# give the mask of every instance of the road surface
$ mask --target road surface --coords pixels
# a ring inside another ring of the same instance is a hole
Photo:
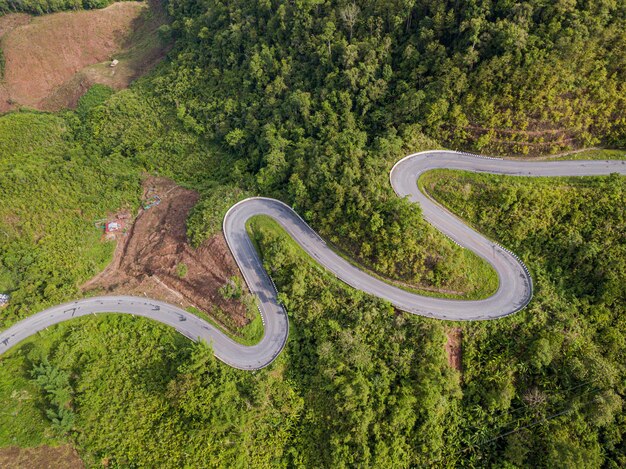
[[[215,355],[226,364],[244,370],[260,369],[271,363],[282,350],[287,339],[289,325],[286,312],[278,302],[275,287],[266,272],[246,232],[246,221],[254,215],[268,215],[277,221],[311,257],[348,285],[388,301],[401,310],[428,317],[447,320],[483,320],[499,318],[516,312],[525,307],[532,298],[532,280],[526,267],[514,254],[484,237],[418,190],[416,181],[424,171],[443,168],[519,176],[588,176],[618,173],[626,176],[626,161],[617,160],[528,162],[485,157],[450,151],[428,151],[407,156],[398,162],[390,172],[391,184],[398,195],[421,205],[425,219],[461,246],[471,250],[491,264],[499,277],[499,289],[490,298],[474,301],[433,298],[411,293],[372,277],[338,255],[288,206],[277,200],[258,197],[244,200],[231,207],[224,218],[223,229],[228,244],[251,292],[256,295],[265,328],[264,338],[255,346],[244,346],[234,341],[205,321],[181,309],[163,302],[144,298],[121,296],[108,296],[85,299],[53,307],[31,316],[0,333],[0,354],[32,335],[55,324],[77,317],[100,313],[122,313],[145,317],[169,325],[192,340],[204,340],[212,345]]]

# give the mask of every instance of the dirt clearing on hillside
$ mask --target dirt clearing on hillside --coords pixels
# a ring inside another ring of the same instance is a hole
[[[40,447],[30,448],[8,447],[4,448],[0,448],[0,467],[6,469],[83,469],[84,465],[75,449],[68,445],[53,447],[45,445]]]
[[[131,81],[151,69],[166,54],[167,46],[159,39],[158,28],[167,21],[161,5],[155,1],[150,3],[130,1],[115,3],[104,9],[96,10],[58,13],[37,17],[21,14],[11,14],[0,18],[0,44],[5,60],[4,75],[0,83],[0,113],[22,106],[53,111],[69,107],[75,107],[80,96],[96,82],[117,89],[127,87]],[[120,60],[116,67],[110,67],[112,59]]]
[[[23,25],[28,24],[31,20],[31,16],[27,14],[21,13],[15,13],[2,16],[0,16],[0,39],[6,34],[16,28]]]
[[[184,307],[192,306],[206,312],[228,328],[243,326],[249,322],[248,309],[243,302],[235,299],[227,299],[218,291],[235,275],[240,276],[239,271],[222,234],[216,235],[194,250],[186,241],[186,220],[189,212],[199,199],[199,195],[195,192],[176,185],[173,181],[163,178],[149,177],[144,184],[144,201],[153,203],[158,198],[160,202],[145,210],[141,210],[134,222],[129,224],[126,233],[120,233],[113,261],[102,273],[83,285],[83,290],[107,294],[128,294],[151,297]]]

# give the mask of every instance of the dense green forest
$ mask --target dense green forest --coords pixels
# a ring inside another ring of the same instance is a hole
[[[626,64],[623,52],[626,45],[626,5],[609,1],[586,3],[507,2],[381,1],[356,2],[324,1],[274,2],[173,0],[168,4],[178,45],[170,66],[154,82],[157,95],[172,105],[189,128],[219,142],[241,157],[240,165],[255,175],[255,186],[260,192],[285,198],[326,238],[383,276],[394,277],[413,284],[455,290],[463,289],[450,261],[460,253],[421,222],[419,210],[396,198],[389,187],[386,170],[401,154],[434,146],[422,133],[448,145],[487,152],[536,154],[592,144],[622,145],[626,144]]]
[[[78,285],[102,268],[113,248],[100,242],[92,220],[121,207],[137,207],[142,174],[159,173],[200,192],[202,199],[188,220],[188,236],[196,246],[219,229],[221,214],[236,200],[250,194],[276,196],[289,203],[333,245],[378,274],[424,289],[477,295],[483,285],[471,275],[477,263],[423,221],[419,208],[394,196],[387,178],[392,163],[409,152],[445,146],[495,153],[537,154],[596,144],[626,146],[626,6],[621,2],[453,2],[412,0],[407,2],[259,1],[172,0],[167,3],[175,45],[167,61],[128,90],[115,93],[97,85],[82,99],[77,110],[55,114],[16,112],[0,118],[0,290],[12,292],[11,304],[1,311],[0,327],[78,294]],[[531,269],[537,293],[529,308],[511,317],[489,323],[451,324],[411,316],[344,286],[313,263],[273,224],[256,219],[250,227],[291,317],[290,339],[284,354],[267,369],[251,374],[224,367],[204,344],[193,344],[167,328],[141,319],[118,317],[87,318],[46,330],[0,360],[0,446],[73,442],[89,466],[126,467],[288,466],[323,467],[623,467],[626,463],[626,419],[622,410],[625,383],[626,178],[532,180],[442,172],[429,175],[424,183],[434,196],[490,236],[517,252]],[[86,7],[85,3],[0,2],[0,11],[45,12]],[[462,332],[462,372],[449,367],[445,353],[446,333],[455,326]]]

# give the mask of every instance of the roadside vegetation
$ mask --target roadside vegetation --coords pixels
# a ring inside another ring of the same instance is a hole
[[[423,295],[459,299],[478,299],[485,298],[495,293],[498,287],[498,279],[496,273],[489,264],[467,249],[458,249],[458,253],[455,253],[455,265],[463,266],[461,271],[469,273],[467,278],[463,279],[463,289],[468,293],[462,293],[441,289],[421,289],[417,286],[386,278],[377,274],[339,250],[335,246],[335,251],[346,260],[366,271],[371,275],[405,290]],[[263,215],[253,217],[248,223],[247,230],[257,249],[261,248],[256,238],[264,233],[272,232],[276,237],[280,234],[286,239],[285,243],[292,244],[296,249],[297,243],[289,237],[284,229],[270,217]],[[315,262],[306,255],[307,262]]]
[[[227,211],[236,203],[246,198],[246,193],[236,186],[216,186],[210,190],[208,194],[194,206],[187,220],[187,235],[192,245],[197,247],[205,240],[217,234],[222,232],[222,222]]]
[[[11,293],[11,303],[2,311],[0,328],[47,306],[76,297],[79,284],[100,270],[110,258],[112,246],[101,242],[92,220],[124,206],[138,207],[142,173],[159,173],[201,193],[201,201],[189,217],[188,235],[196,245],[219,230],[222,216],[232,201],[254,194],[278,197],[293,206],[315,229],[347,255],[383,277],[420,287],[477,295],[481,279],[470,276],[477,264],[423,221],[419,208],[397,197],[389,187],[388,171],[395,160],[410,152],[449,146],[495,153],[536,154],[598,144],[625,146],[624,6],[613,2],[578,4],[523,2],[513,7],[432,2],[347,4],[335,2],[283,3],[169,1],[172,26],[159,33],[177,40],[169,60],[129,89],[115,93],[98,86],[81,99],[78,110],[52,114],[19,111],[0,118],[0,286]],[[531,306],[514,316],[491,322],[452,324],[462,330],[462,373],[449,367],[445,354],[446,324],[405,314],[342,284],[313,262],[280,230],[265,221],[253,220],[254,238],[290,316],[290,336],[285,352],[268,368],[252,374],[234,370],[217,362],[207,344],[194,344],[168,328],[140,318],[107,316],[85,318],[45,330],[0,359],[0,446],[72,442],[88,465],[116,467],[298,466],[313,467],[621,467],[626,465],[626,423],[623,412],[626,330],[624,177],[545,180],[434,172],[423,183],[431,195],[485,233],[518,253],[531,268],[536,290]],[[261,331],[257,318],[241,340],[254,341]],[[238,295],[237,285],[225,285],[222,295]]]
[[[251,297],[248,302],[248,312],[250,316],[250,321],[244,326],[238,326],[232,323],[227,313],[214,309],[208,314],[193,307],[187,308],[188,311],[205,320],[234,340],[241,344],[251,346],[259,343],[263,337],[264,333],[264,328],[261,316],[257,310],[255,300]]]
[[[616,149],[591,149],[570,154],[566,154],[558,157],[555,159],[564,160],[601,160],[626,159],[626,150]]]
[[[262,222],[254,228],[255,239],[290,316],[291,330],[286,350],[270,368],[253,374],[233,370],[220,364],[205,346],[192,344],[165,327],[139,318],[90,318],[56,327],[3,359],[3,368],[26,354],[31,358],[16,392],[33,385],[28,370],[45,362],[62,370],[74,370],[75,425],[69,434],[87,460],[106,460],[122,465],[147,464],[167,467],[246,464],[283,466],[298,463],[308,466],[466,466],[504,463],[525,467],[595,467],[626,462],[621,414],[624,377],[624,290],[614,276],[623,270],[624,178],[541,180],[449,173],[431,178],[433,196],[526,258],[535,273],[535,299],[525,311],[499,321],[455,324],[463,330],[462,374],[449,367],[444,350],[446,324],[401,313],[340,283],[313,262],[283,233]],[[573,208],[586,216],[584,224],[562,220]],[[513,194],[522,195],[507,208],[495,194]],[[602,249],[588,249],[600,241]]]

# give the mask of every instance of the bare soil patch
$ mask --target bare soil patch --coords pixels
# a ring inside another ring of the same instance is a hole
[[[0,84],[0,113],[22,106],[53,111],[68,107],[75,107],[79,98],[92,84],[99,83],[119,89],[129,86],[130,82],[153,67],[164,55],[167,49],[158,38],[157,28],[167,20],[161,6],[156,0],[149,4],[145,2],[117,2],[102,10],[57,13],[35,18],[24,15],[9,15],[10,19],[0,22],[0,32],[6,30],[0,41],[5,60],[4,78]],[[115,58],[119,60],[117,67],[110,67],[110,61]]]
[[[186,236],[186,221],[189,211],[199,199],[199,195],[194,191],[177,186],[173,181],[164,178],[150,177],[144,182],[144,200],[148,200],[157,195],[161,198],[161,203],[146,210],[141,209],[133,224],[130,219],[125,233],[121,230],[117,235],[118,241],[113,261],[105,270],[82,287],[85,292],[94,291],[107,294],[128,294],[151,297],[184,307],[193,306],[209,314],[229,329],[249,323],[246,306],[239,300],[224,298],[218,291],[232,276],[239,275],[239,271],[222,235],[217,235],[206,241],[196,250],[188,244]],[[185,266],[186,273],[181,277],[181,265]]]
[[[445,347],[449,365],[453,368],[460,372],[462,371],[462,329],[458,328],[452,328],[447,331],[447,340]]]
[[[0,16],[0,38],[17,27],[22,26],[29,23],[32,17],[30,15],[22,13],[12,13],[4,16]]]
[[[33,448],[26,448],[12,447],[0,448],[0,467],[7,469],[83,469],[84,465],[75,449],[68,445],[53,447],[44,445]]]

